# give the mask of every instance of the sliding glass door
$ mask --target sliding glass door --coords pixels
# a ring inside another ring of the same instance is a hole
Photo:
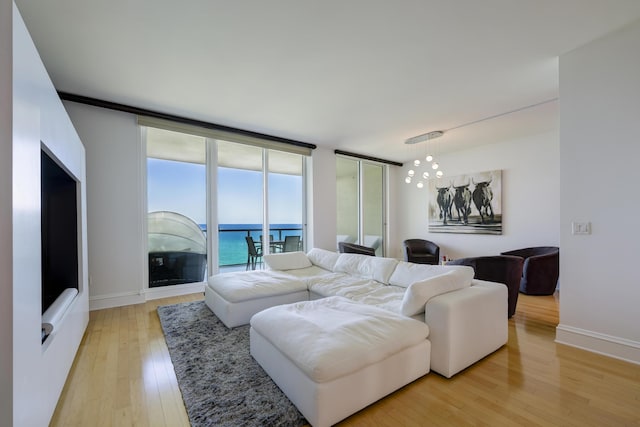
[[[269,252],[290,252],[302,250],[304,246],[303,219],[305,215],[303,199],[303,183],[304,157],[297,154],[287,153],[274,150],[267,150],[268,162],[268,226],[269,234],[272,238],[272,242],[269,247]]]
[[[304,187],[303,172],[304,156],[296,154],[225,141],[217,140],[217,188],[216,195],[218,208],[217,212],[219,244],[218,263],[221,270],[261,268],[263,254],[278,252],[302,250],[304,246],[303,219],[305,215],[303,192]]]
[[[385,166],[376,163],[340,156],[336,157],[337,209],[337,242],[343,241],[362,245],[374,248],[377,256],[384,256],[385,215],[385,197],[384,190]]]
[[[147,222],[149,269],[149,287],[156,287],[197,282],[202,282],[206,276],[206,260],[207,256],[206,231],[207,214],[205,138],[198,137],[149,127],[146,131],[147,165],[147,205],[148,211]]]
[[[217,160],[218,158],[216,196],[217,200],[218,264],[219,268],[242,267],[252,267],[259,264],[261,257],[249,254],[249,245],[253,244],[257,254],[262,254],[263,217],[264,205],[263,189],[264,185],[263,162],[263,148],[223,141],[217,141]]]
[[[383,256],[384,216],[384,180],[383,182],[384,165],[361,162],[361,214],[362,228],[361,241],[364,246],[373,247],[377,256]]]
[[[348,158],[338,156],[336,160],[337,210],[337,243],[344,242],[351,243],[355,243],[359,241],[359,210],[360,201],[359,184],[359,165],[358,161]]]

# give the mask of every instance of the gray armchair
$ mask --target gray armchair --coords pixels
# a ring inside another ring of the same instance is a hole
[[[405,261],[422,264],[430,264],[435,265],[439,264],[439,246],[431,241],[420,239],[408,239],[403,241],[404,259]]]
[[[520,286],[520,292],[531,295],[552,295],[556,289],[559,276],[559,247],[531,247],[527,248],[503,252],[502,255],[518,256],[524,258],[523,271]]]

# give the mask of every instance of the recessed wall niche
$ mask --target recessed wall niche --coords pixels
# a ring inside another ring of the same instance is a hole
[[[48,154],[42,149],[41,154],[41,252],[42,296],[42,314],[46,311],[65,290],[69,288],[78,289],[79,280],[78,255],[78,182]]]

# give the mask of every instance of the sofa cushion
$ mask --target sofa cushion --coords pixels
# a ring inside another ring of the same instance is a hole
[[[389,280],[390,285],[405,287],[409,287],[412,283],[441,275],[446,272],[461,268],[461,266],[444,266],[412,263],[412,262],[399,261]]]
[[[310,260],[312,264],[316,265],[326,270],[334,271],[334,267],[339,255],[338,253],[318,248],[312,248],[307,254],[308,259]]]
[[[355,302],[357,302],[381,308],[398,314],[402,314],[401,309],[403,297],[407,289],[402,287],[382,285],[379,282],[377,287],[370,287],[364,292],[358,294],[350,295],[349,298]]]
[[[429,327],[424,323],[365,304],[356,303],[341,297],[329,297],[324,299],[277,306],[261,311],[252,317],[251,326],[274,346],[312,380],[321,383],[327,382],[359,370],[426,340],[429,334]]]
[[[304,252],[287,252],[285,253],[268,254],[263,256],[264,261],[268,268],[272,270],[288,270],[305,268],[312,266],[312,263]]]
[[[358,254],[346,253],[339,254],[339,256],[334,268],[334,272],[340,272],[377,281],[384,284],[389,284],[389,280],[399,261],[392,258],[376,257]]]
[[[370,270],[371,266],[366,261],[370,256],[360,254],[342,253],[339,256],[334,267],[334,272],[347,274],[353,276],[364,278],[370,278],[372,274]]]
[[[232,272],[214,275],[208,278],[208,286],[228,302],[235,303],[279,295],[283,295],[308,290],[306,281],[286,273],[278,271],[265,271],[252,270],[248,271]]]
[[[384,285],[370,279],[350,275],[342,273],[331,273],[327,275],[310,278],[307,282],[309,291],[319,296],[325,297],[334,296],[342,296],[352,299],[357,295],[368,292],[375,287],[383,287]]]
[[[309,267],[297,269],[286,270],[286,274],[302,279],[307,281],[316,277],[321,277],[321,276],[333,274],[333,272],[324,269],[316,265],[312,265]]]
[[[459,268],[449,270],[442,274],[412,283],[407,289],[402,300],[401,313],[407,316],[413,316],[424,312],[426,303],[433,297],[449,292],[470,286],[474,273],[473,268],[465,266],[459,266]]]

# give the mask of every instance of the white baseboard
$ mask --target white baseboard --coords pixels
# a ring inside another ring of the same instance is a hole
[[[169,297],[191,294],[195,293],[204,292],[205,282],[196,282],[198,283],[193,283],[170,286],[144,289],[146,300],[151,300]]]
[[[555,342],[567,345],[621,360],[636,364],[640,364],[640,342],[630,340],[582,329],[560,324],[556,329],[556,337]]]
[[[133,292],[93,296],[89,297],[89,307],[90,311],[109,308],[138,304],[151,300],[182,295],[204,292],[205,283],[202,282],[145,289],[138,292]]]
[[[117,307],[136,304],[144,303],[145,299],[144,294],[133,292],[128,292],[126,293],[122,293],[103,295],[89,297],[89,310],[92,311],[102,309]]]

